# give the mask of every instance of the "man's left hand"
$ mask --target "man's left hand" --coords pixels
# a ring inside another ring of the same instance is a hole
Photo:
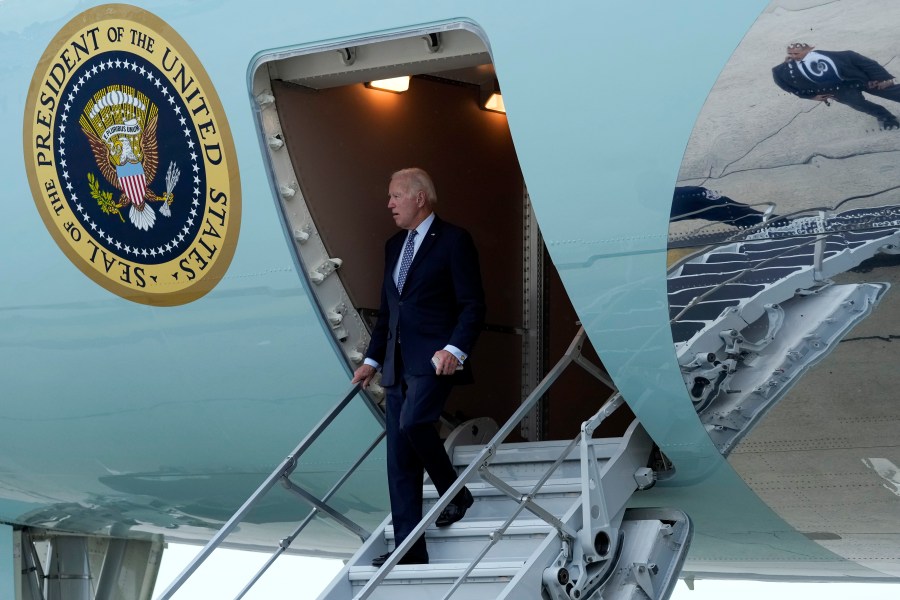
[[[360,383],[362,389],[367,389],[373,378],[376,373],[376,369],[372,366],[368,364],[363,364],[355,370],[351,383],[354,384]]]
[[[444,349],[436,351],[432,359],[432,362],[435,367],[435,371],[437,376],[446,375],[450,375],[454,374],[459,363],[458,359],[450,352]]]

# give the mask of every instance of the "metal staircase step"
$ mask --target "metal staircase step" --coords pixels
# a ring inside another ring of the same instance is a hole
[[[490,461],[492,467],[503,464],[551,463],[555,461],[571,440],[550,440],[552,441],[534,442],[508,443],[499,445]],[[483,446],[459,446],[454,449],[453,464],[458,467],[466,467],[483,450]],[[621,445],[622,438],[604,438],[592,440],[598,458],[610,458]],[[565,460],[576,462],[580,459],[577,447],[573,447]]]
[[[468,514],[465,519],[445,528],[437,528],[432,525],[425,530],[428,541],[471,536],[487,536],[503,525],[504,520],[489,519],[470,521]],[[510,525],[504,534],[505,536],[520,535],[532,535],[549,533],[552,529],[547,523],[539,519],[519,518]],[[385,538],[390,541],[394,541],[394,529],[392,524],[385,529]]]
[[[465,519],[445,528],[428,528],[425,533],[432,563],[459,562],[466,562],[486,548],[495,534],[506,521],[497,519],[487,519],[471,520],[467,514]],[[505,531],[486,556],[486,560],[504,561],[519,560],[524,561],[529,557],[538,541],[553,533],[554,529],[542,520],[525,518],[514,521]],[[395,546],[395,537],[393,527],[389,525],[384,532],[389,550],[393,550]]]
[[[468,566],[468,561],[463,562],[433,563],[426,565],[399,565],[390,573],[369,598],[375,600],[421,600],[442,599],[452,585]],[[496,598],[521,569],[524,561],[485,561],[472,571],[465,585],[454,594],[453,600],[482,600],[486,598]],[[375,567],[351,567],[348,574],[352,589],[355,595],[377,571]]]
[[[581,490],[581,483],[578,477],[566,477],[564,478],[552,478],[547,481],[538,492],[538,496],[544,496],[580,494]],[[494,497],[507,497],[491,485],[482,481],[472,481],[465,485],[476,499],[481,498],[488,500]],[[538,479],[522,479],[509,481],[510,486],[522,493],[530,492],[537,483]],[[434,485],[424,485],[423,490],[423,496],[426,501],[439,498]]]
[[[501,444],[490,459],[490,471],[504,480],[530,480],[535,481],[540,477],[555,463],[570,444],[570,440]],[[579,448],[573,446],[551,477],[551,481],[570,478],[581,479]],[[604,463],[614,456],[621,444],[621,438],[592,439],[591,445],[598,462]],[[460,470],[475,460],[484,449],[479,446],[462,446],[455,448],[453,460],[455,466]]]
[[[390,566],[401,557],[393,555],[381,569],[370,566],[372,559],[397,548],[395,533],[389,517],[365,543],[321,596],[319,600],[350,600],[357,597],[379,600],[441,600],[453,589],[453,600],[513,600],[541,598],[559,600],[594,597],[601,588],[607,600],[630,600],[647,596],[662,600],[669,596],[689,540],[690,522],[683,513],[648,509],[639,514],[625,508],[627,500],[651,474],[646,467],[653,442],[637,421],[631,424],[622,438],[594,439],[590,437],[597,424],[625,401],[617,394],[584,426],[585,440],[577,449],[567,441],[500,445],[491,455],[488,470],[477,469],[484,460],[482,447],[456,447],[453,461],[473,479],[465,483],[475,500],[463,519],[443,529],[421,524],[412,532],[426,539],[430,564]],[[423,508],[434,520],[439,497],[433,485],[423,486]],[[400,546],[409,547],[413,539],[406,539]],[[450,488],[457,494],[462,481]],[[532,495],[538,481],[545,483]],[[549,468],[555,465],[557,469],[548,477]]]
[[[458,577],[468,565],[469,561],[449,562],[441,562],[432,561],[427,565],[398,565],[385,577],[386,582],[401,580],[419,579],[424,580],[437,580]],[[522,565],[524,561],[483,561],[481,565],[477,566],[470,575],[470,579],[504,577],[514,574]],[[359,566],[350,568],[350,581],[368,581],[377,570],[374,566]]]
[[[482,481],[477,481],[466,484],[476,502],[468,509],[464,521],[485,520],[503,520],[515,509],[518,502],[507,496],[489,484]],[[581,494],[581,484],[579,479],[571,478],[548,481],[534,497],[534,501],[543,508],[557,516],[563,514]],[[439,497],[433,486],[426,486],[423,490],[423,510],[428,511],[437,501]],[[530,493],[537,480],[523,481],[508,480],[507,482],[515,489],[522,494]],[[530,518],[530,513],[524,512],[520,517]]]

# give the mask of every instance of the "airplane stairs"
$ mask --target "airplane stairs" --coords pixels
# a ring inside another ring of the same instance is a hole
[[[430,559],[429,565],[396,565],[391,571],[370,566],[371,558],[396,549],[389,516],[321,596],[319,600],[380,599],[509,599],[548,598],[556,600],[601,597],[605,599],[667,599],[677,579],[690,539],[690,521],[683,512],[657,509],[625,509],[625,503],[634,491],[653,484],[653,474],[646,468],[653,443],[636,421],[623,438],[591,439],[586,446],[565,441],[502,444],[493,452],[481,446],[457,446],[452,458],[458,469],[480,465],[481,480],[466,484],[476,500],[464,519],[442,530],[429,525],[425,531]],[[436,519],[438,498],[433,486],[425,485],[425,510]],[[481,461],[490,456],[489,468]],[[588,527],[582,526],[588,514]],[[581,463],[585,454],[589,464]]]
[[[562,358],[485,445],[460,445],[475,438],[464,433],[465,423],[448,439],[454,463],[459,477],[443,497],[438,497],[433,486],[425,484],[425,516],[405,540],[396,546],[389,516],[372,535],[328,503],[331,497],[384,438],[383,430],[365,449],[355,463],[321,499],[315,496],[290,479],[302,455],[360,392],[357,384],[334,406],[216,534],[157,600],[169,600],[269,491],[279,483],[314,507],[304,521],[287,537],[236,599],[241,599],[314,517],[330,518],[364,540],[360,548],[321,596],[320,600],[409,599],[470,599],[630,600],[666,600],[675,585],[690,543],[691,521],[683,512],[669,509],[626,509],[631,494],[650,487],[660,478],[669,475],[666,461],[654,453],[654,444],[638,421],[634,421],[621,438],[594,438],[597,427],[625,401],[615,392],[570,440],[503,444],[568,366],[575,363],[614,389],[603,372],[580,354],[586,335],[582,327]],[[463,520],[439,530],[432,524],[465,484],[476,499]],[[400,559],[422,534],[427,538],[430,565],[398,565]],[[393,552],[381,568],[371,567],[371,559],[389,551]],[[383,424],[383,415],[367,396],[362,398]],[[655,473],[649,466],[651,462],[661,470]]]

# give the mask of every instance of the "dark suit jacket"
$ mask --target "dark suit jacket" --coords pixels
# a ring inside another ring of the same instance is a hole
[[[869,81],[882,81],[894,78],[879,63],[854,51],[823,51],[815,50],[820,54],[827,56],[833,61],[842,80],[840,86],[823,88],[808,80],[791,61],[786,62],[776,66],[772,70],[775,83],[784,90],[803,98],[812,98],[819,94],[833,92],[839,89],[856,89],[865,90]]]
[[[412,375],[435,374],[430,361],[435,352],[450,344],[469,354],[483,325],[485,306],[477,250],[467,231],[435,217],[409,269],[402,294],[397,291],[392,275],[408,233],[404,229],[388,240],[385,247],[385,266],[379,313],[366,356],[382,365],[382,386],[399,384],[396,357],[400,351],[405,371]],[[467,359],[463,370],[453,375],[454,383],[472,382],[471,361]]]

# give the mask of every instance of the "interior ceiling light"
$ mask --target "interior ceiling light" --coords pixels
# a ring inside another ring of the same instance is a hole
[[[500,92],[495,92],[490,94],[490,95],[483,105],[485,110],[506,114],[506,112],[502,96]]]
[[[409,87],[410,76],[403,76],[394,78],[372,81],[366,84],[366,87],[397,93],[401,93],[407,91]]]

